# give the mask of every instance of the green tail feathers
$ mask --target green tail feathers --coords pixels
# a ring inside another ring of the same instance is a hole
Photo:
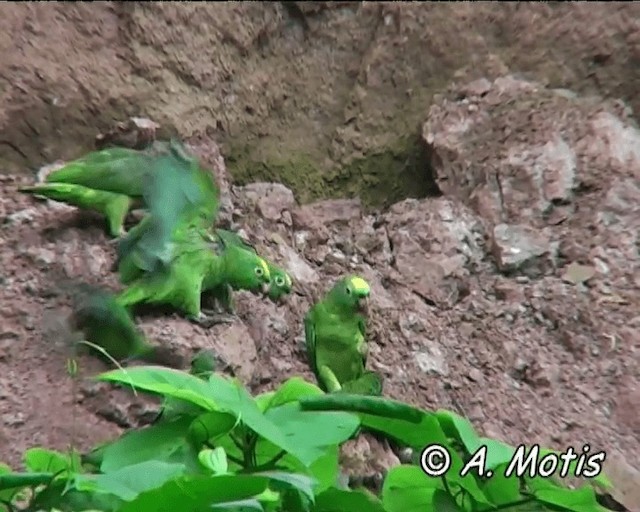
[[[375,372],[371,371],[367,371],[359,378],[355,380],[343,383],[340,392],[346,393],[377,396],[381,396],[383,392],[383,380],[382,376]]]
[[[122,234],[124,222],[133,200],[128,196],[112,192],[97,190],[80,185],[64,183],[43,183],[38,185],[19,188],[20,192],[43,197],[83,209],[90,210],[100,213],[106,217],[109,228],[110,236],[116,236]]]

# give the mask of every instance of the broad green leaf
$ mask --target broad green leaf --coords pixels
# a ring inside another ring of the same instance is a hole
[[[400,465],[390,469],[384,481],[381,495],[384,510],[388,512],[437,512],[432,505],[436,490],[443,489],[442,479],[427,478],[419,467],[412,465]]]
[[[213,442],[218,438],[230,432],[239,422],[239,418],[228,412],[212,411],[200,415],[192,421],[188,428],[189,434],[189,438],[198,448],[208,441]]]
[[[536,483],[539,485],[539,489],[535,489],[533,493],[537,501],[553,506],[560,507],[564,510],[575,512],[607,512],[608,509],[600,505],[596,498],[596,494],[593,488],[589,486],[584,486],[578,489],[564,489],[554,485],[546,486],[547,481],[541,485],[542,478],[537,478],[530,481],[532,489]]]
[[[453,412],[445,410],[437,410],[435,414],[445,435],[449,438],[453,438],[461,442],[467,452],[471,455],[475,454],[480,448],[486,447],[485,469],[493,470],[498,466],[511,460],[516,450],[509,445],[496,440],[478,436],[472,424],[465,418]]]
[[[459,440],[468,451],[472,453],[478,445],[478,441],[479,437],[471,423],[466,418],[462,417],[455,413],[447,410],[437,410],[434,414],[438,420],[443,431],[447,437]]]
[[[212,388],[211,384],[186,372],[158,366],[140,366],[119,370],[114,370],[97,375],[96,380],[115,382],[150,392],[191,402],[207,410],[217,410],[217,405],[212,396]]]
[[[176,478],[167,482],[160,487],[142,493],[135,499],[125,504],[118,512],[138,512],[172,510],[175,505],[179,504],[180,512],[201,512],[208,509],[213,505],[250,499],[260,494],[266,489],[269,482],[268,478],[251,475],[232,475],[212,476],[190,475]]]
[[[25,465],[30,472],[35,473],[53,473],[57,475],[62,475],[68,471],[72,470],[74,463],[68,455],[59,452],[38,447],[34,447],[26,451],[24,455]],[[76,468],[80,466],[78,458],[75,453],[75,462]]]
[[[292,473],[273,471],[268,472],[254,473],[254,475],[268,477],[271,481],[270,488],[277,491],[287,488],[292,488],[301,492],[312,501],[314,500],[314,487],[316,483],[315,480],[305,475]]]
[[[74,486],[77,490],[112,494],[124,500],[129,501],[134,499],[142,492],[158,488],[166,482],[183,474],[185,470],[184,464],[171,464],[155,460],[150,460],[122,468],[108,474],[92,475],[77,475],[74,480]]]
[[[298,458],[308,465],[319,456],[315,447],[301,444],[290,435],[287,425],[291,426],[289,421],[282,424],[276,423],[271,409],[264,414],[260,411],[252,397],[248,393],[241,383],[235,382],[217,375],[212,375],[209,381],[212,387],[212,396],[221,409],[235,412],[244,424],[260,436],[266,439],[287,452]],[[281,420],[283,416],[275,416],[276,420]]]
[[[359,419],[355,414],[340,412],[321,412],[303,411],[297,402],[291,402],[277,407],[272,407],[266,411],[265,417],[276,424],[289,441],[297,447],[296,453],[292,453],[308,466],[323,454],[328,446],[339,444],[350,438],[356,431],[359,426]]]
[[[312,383],[308,382],[300,377],[292,377],[283,383],[275,392],[269,405],[269,408],[273,408],[294,401],[296,401],[305,396],[314,396],[323,395],[324,393],[319,387]]]
[[[314,512],[349,512],[353,511],[362,512],[385,512],[382,502],[377,497],[366,491],[357,490],[357,491],[342,490],[335,488],[330,488],[317,495],[315,505],[310,509]]]
[[[132,430],[124,434],[117,440],[103,448],[102,461],[100,468],[103,473],[108,473],[133,465],[153,459],[166,462],[179,462],[175,460],[177,454],[184,450],[187,443],[186,435],[191,419],[187,418],[178,418],[169,422],[152,425],[139,430]]]
[[[269,407],[272,399],[275,394],[275,391],[268,391],[270,392],[265,392],[258,395],[254,398],[256,404],[260,410],[263,414]]]
[[[482,480],[480,486],[486,497],[496,506],[504,505],[523,499],[520,490],[520,481],[516,476],[506,477],[504,473],[508,466],[508,462],[495,468],[492,477]]]
[[[202,465],[211,470],[216,475],[220,475],[228,473],[228,463],[225,450],[221,446],[214,449],[206,449],[199,451],[198,458]]]
[[[500,441],[484,437],[477,438],[477,445],[470,450],[472,456],[476,451],[482,447],[486,447],[485,469],[494,471],[499,466],[511,461],[516,450],[511,446]]]
[[[434,493],[432,499],[432,506],[434,511],[441,512],[465,512],[465,509],[459,506],[451,495],[450,495],[445,491],[440,489],[436,489]]]

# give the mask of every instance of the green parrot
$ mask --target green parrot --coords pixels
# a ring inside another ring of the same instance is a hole
[[[144,199],[148,210],[146,216],[118,242],[117,255],[117,265],[122,283],[126,284],[145,273],[153,273],[167,267],[170,262],[174,261],[180,245],[203,238],[199,234],[214,224],[219,205],[219,192],[209,173],[198,166],[197,160],[184,154],[181,148],[174,143],[174,149],[170,154],[155,156],[144,189]]]
[[[127,310],[118,304],[111,293],[86,284],[78,286],[73,298],[74,304],[73,310],[70,320],[71,327],[77,331],[82,331],[85,340],[103,348],[110,356],[119,361],[137,358],[144,359],[148,361],[155,361],[155,348],[147,342],[144,335],[136,325]]]
[[[309,363],[322,389],[327,392],[349,392],[376,395],[382,394],[382,378],[374,372],[365,369],[368,351],[366,341],[366,315],[371,286],[359,276],[346,276],[336,282],[323,300],[312,306],[304,318],[304,325],[307,355]]]
[[[292,289],[292,280],[290,276],[284,269],[265,259],[270,271],[271,279],[271,285],[267,296],[274,302],[279,302],[282,298],[290,293]],[[251,245],[241,238],[238,234],[228,230],[220,229],[216,229],[215,232],[217,236],[227,244],[240,246],[257,253],[256,249]]]
[[[207,238],[205,230],[190,229],[176,229],[175,236],[179,238],[174,245],[172,258],[169,265],[156,271],[144,273],[129,283],[126,289],[118,295],[117,300],[120,305],[128,308],[141,304],[170,305],[182,312],[191,320],[206,327],[216,323],[233,321],[229,315],[219,315],[214,312],[206,314],[201,309],[201,296],[203,292],[224,288],[267,294],[271,280],[268,266],[260,256],[241,247],[226,244],[221,240]]]
[[[163,212],[161,216],[169,226],[180,216],[176,213],[186,209],[199,214],[206,220],[214,221],[219,205],[219,191],[210,173],[201,167],[196,158],[191,156],[184,146],[178,140],[156,141],[144,150],[137,150],[119,147],[112,147],[92,152],[49,174],[44,183],[20,188],[22,192],[44,197],[101,213],[106,217],[110,236],[124,236],[124,222],[130,209],[155,203],[156,213]]]

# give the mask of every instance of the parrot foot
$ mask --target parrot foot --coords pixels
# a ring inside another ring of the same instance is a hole
[[[190,320],[195,323],[205,328],[209,328],[217,324],[228,323],[226,324],[233,323],[236,319],[236,317],[231,315],[221,313],[217,313],[205,314],[204,312],[200,312],[197,317],[191,317]]]

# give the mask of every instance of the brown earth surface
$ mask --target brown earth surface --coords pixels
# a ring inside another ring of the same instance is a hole
[[[67,278],[117,286],[110,267],[114,258],[100,219],[50,202],[40,202],[16,192],[43,164],[76,156],[92,147],[96,133],[131,115],[146,115],[184,137],[215,171],[225,194],[224,221],[244,230],[263,252],[286,265],[297,284],[286,305],[277,306],[240,293],[238,322],[205,330],[176,316],[147,315],[138,319],[150,338],[171,348],[180,364],[198,347],[214,348],[229,371],[241,377],[253,391],[265,390],[293,374],[311,378],[302,349],[302,315],[339,275],[354,271],[370,279],[373,290],[371,366],[385,375],[386,394],[424,407],[453,409],[467,416],[482,433],[514,444],[535,442],[558,449],[586,444],[608,453],[605,467],[620,485],[614,496],[630,510],[640,510],[638,466],[640,447],[640,136],[630,109],[637,108],[640,50],[639,4],[451,4],[301,3],[298,10],[278,4],[94,4],[2,4],[0,12],[0,92],[0,223],[0,459],[18,467],[23,450],[35,444],[61,449],[73,442],[83,449],[149,419],[150,403],[87,379],[106,367],[92,358],[80,358],[81,382],[74,389],[64,370],[69,351],[64,320],[69,311],[64,286]],[[420,133],[415,144],[422,156],[404,176],[387,167],[372,179],[340,175],[352,160],[387,150],[397,137]],[[344,454],[354,473],[398,462],[373,440],[363,440]],[[353,196],[406,177],[406,189],[387,190],[391,209],[373,214]],[[352,198],[310,203],[306,200],[336,194],[335,183],[348,184],[341,193]],[[313,164],[292,175],[284,168],[296,169],[301,153]],[[399,200],[440,188],[441,197]]]

